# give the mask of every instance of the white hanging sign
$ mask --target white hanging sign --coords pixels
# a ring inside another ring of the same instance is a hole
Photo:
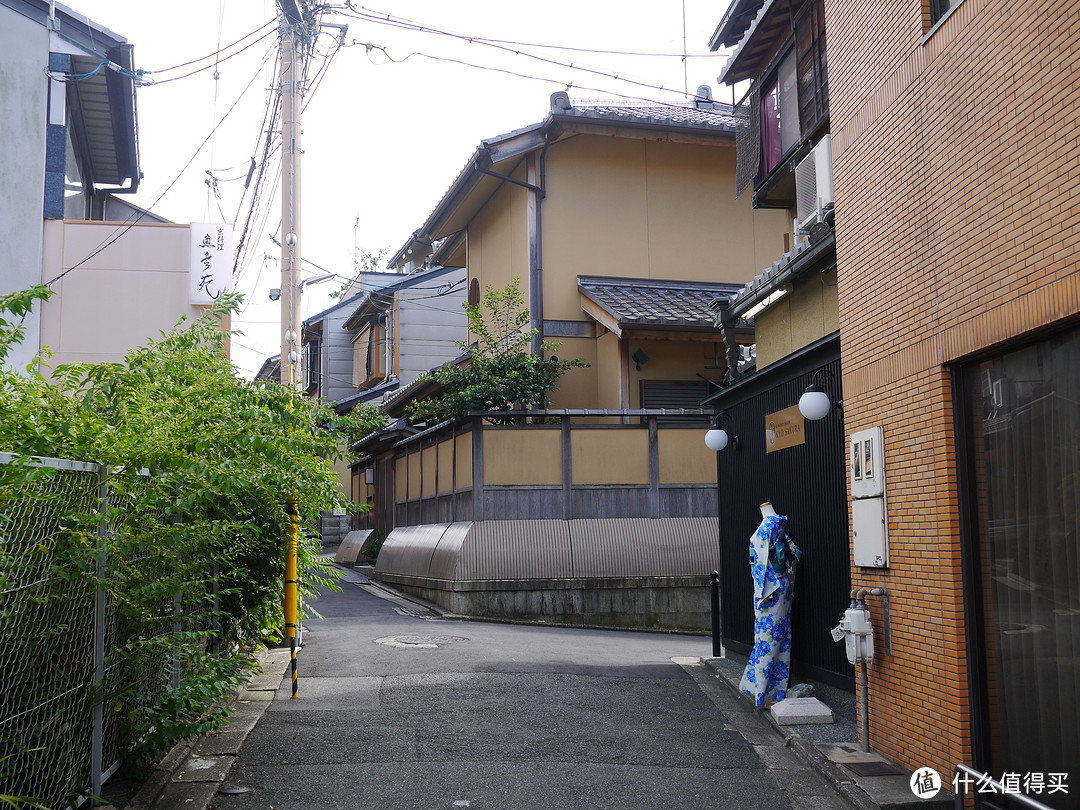
[[[189,303],[199,305],[211,304],[232,287],[232,225],[219,223],[190,223]]]

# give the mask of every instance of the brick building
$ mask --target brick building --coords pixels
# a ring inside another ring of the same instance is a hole
[[[888,588],[891,602],[892,655],[879,653],[870,674],[872,747],[911,768],[928,764],[947,774],[961,760],[996,774],[1067,772],[1079,762],[1080,606],[1077,493],[1080,486],[1080,270],[1075,251],[1080,229],[1080,139],[1080,6],[1071,0],[1038,0],[1020,5],[1004,0],[897,0],[884,4],[828,0],[829,60],[845,433],[878,426],[883,429],[887,496],[888,568],[852,567],[852,585]],[[1078,807],[1073,796],[1041,797],[1055,806]]]
[[[720,80],[733,84],[747,80],[748,135],[739,146],[756,207],[796,207],[802,163],[826,130],[831,139],[844,433],[847,442],[852,586],[887,590],[890,612],[886,628],[882,600],[870,600],[877,630],[876,659],[869,668],[870,746],[909,768],[935,766],[947,779],[958,761],[991,773],[1048,778],[1080,763],[1080,311],[1080,265],[1075,257],[1080,227],[1080,138],[1080,6],[1072,0],[899,0],[877,5],[853,0],[733,0],[713,36],[712,47],[737,46]],[[859,556],[859,491],[868,475],[863,437],[878,429],[883,440],[873,468],[884,484],[881,558]],[[1080,807],[1080,787],[1035,796],[1054,807]],[[758,329],[788,316],[775,307],[758,313]],[[762,286],[799,257],[792,254],[761,277]],[[801,291],[782,278],[791,301]]]

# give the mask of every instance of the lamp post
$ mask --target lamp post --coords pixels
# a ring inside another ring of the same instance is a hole
[[[734,432],[733,423],[729,414],[717,414],[712,427],[705,433],[704,440],[707,447],[717,453],[717,510],[718,532],[718,551],[717,570],[712,571],[710,585],[710,603],[712,638],[712,657],[721,657],[723,653],[721,637],[720,587],[723,549],[721,525],[720,464],[721,460],[719,454],[730,445],[734,451],[739,449],[739,438]],[[732,428],[731,432],[721,427],[722,421],[726,418]]]

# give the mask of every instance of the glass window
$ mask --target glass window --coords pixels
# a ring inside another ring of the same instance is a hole
[[[71,220],[84,220],[89,219],[88,200],[76,154],[71,137],[71,126],[67,126],[66,145],[64,191],[64,219]]]
[[[784,155],[800,142],[800,131],[796,85],[797,79],[795,52],[791,50],[781,62],[776,75],[761,96],[761,131],[763,172],[766,176],[780,163]]]
[[[931,14],[931,23],[933,24],[937,22],[954,8],[959,5],[962,0],[930,0]]]
[[[1076,773],[1080,755],[1080,334],[1079,330],[967,367],[964,372],[977,530],[977,566],[983,615],[982,658],[971,662],[986,677],[986,736],[992,762],[980,764],[996,773]],[[1077,807],[1075,794],[1036,797],[1054,807]]]

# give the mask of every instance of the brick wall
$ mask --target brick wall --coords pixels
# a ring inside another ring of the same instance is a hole
[[[870,672],[871,746],[910,768],[928,764],[948,775],[956,762],[971,760],[956,480],[956,451],[949,364],[1080,313],[1080,194],[1080,6],[1073,0],[966,0],[930,37],[923,0],[826,0],[837,215],[837,250],[846,432],[877,425],[884,428],[891,569],[853,569],[852,585],[887,586],[891,597],[893,655],[885,655],[883,642]]]

